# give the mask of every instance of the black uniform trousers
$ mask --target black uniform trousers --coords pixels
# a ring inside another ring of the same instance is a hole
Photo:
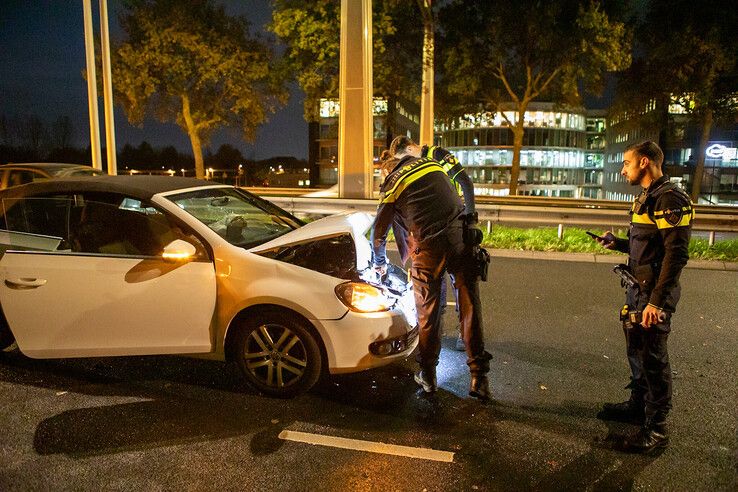
[[[667,342],[670,331],[671,313],[666,312],[663,321],[646,329],[639,324],[634,324],[630,327],[624,326],[627,356],[631,371],[631,398],[634,402],[645,406],[645,416],[661,420],[665,418],[671,408],[672,390],[672,374],[668,355]],[[638,307],[641,312],[647,303],[648,295],[629,293],[629,304],[632,310]]]
[[[438,363],[441,346],[441,285],[444,272],[448,271],[452,276],[457,294],[457,299],[462,336],[466,345],[467,363],[472,373],[479,374],[488,372],[491,355],[484,350],[484,346],[478,278],[476,267],[472,253],[472,248],[463,244],[462,221],[456,221],[447,227],[445,231],[430,240],[419,242],[409,237],[410,254],[412,261],[411,271],[419,326],[419,350],[417,360],[422,368],[434,368]]]

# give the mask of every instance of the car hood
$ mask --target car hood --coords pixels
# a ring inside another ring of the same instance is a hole
[[[353,267],[358,273],[366,270],[371,264],[372,249],[366,235],[373,222],[373,215],[363,212],[347,212],[326,217],[307,224],[286,234],[268,242],[249,249],[250,252],[270,256],[274,255],[275,259],[283,259],[288,249],[298,249],[301,245],[305,245],[304,250],[313,250],[311,255],[316,257],[314,261],[320,261],[321,252],[326,256],[322,260],[329,261],[340,260],[334,256],[339,252],[335,248],[339,248],[339,242],[348,246],[349,238],[352,245]],[[321,251],[314,251],[318,242],[324,245]],[[301,265],[309,268],[311,265]]]

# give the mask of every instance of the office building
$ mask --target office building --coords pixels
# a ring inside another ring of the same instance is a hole
[[[540,102],[531,104],[524,116],[525,131],[521,153],[518,193],[522,195],[583,198],[602,198],[602,169],[604,160],[606,120],[604,111],[588,112],[581,108],[563,110],[550,103]],[[475,193],[479,195],[508,195],[511,166],[513,154],[513,135],[508,122],[517,122],[517,114],[510,105],[501,112],[482,111],[436,122],[436,142],[454,153],[475,183]]]

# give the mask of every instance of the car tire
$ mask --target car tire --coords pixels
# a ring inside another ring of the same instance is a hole
[[[1,307],[0,310],[0,351],[4,350],[13,345],[15,341],[15,339],[10,329],[4,314]]]
[[[239,325],[235,340],[235,359],[246,380],[261,393],[278,398],[290,398],[308,391],[319,379],[323,363],[316,335],[306,326],[306,322],[294,315],[276,310],[267,310],[259,313],[251,319],[243,320]]]

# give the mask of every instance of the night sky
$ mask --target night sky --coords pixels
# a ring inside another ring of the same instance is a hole
[[[62,114],[71,117],[75,126],[74,144],[84,148],[89,145],[89,124],[86,82],[81,75],[86,66],[85,55],[82,0],[3,0],[0,10],[0,114],[9,118],[35,115],[50,123]],[[215,152],[221,144],[228,143],[240,149],[246,158],[261,159],[279,155],[289,155],[306,159],[308,146],[307,124],[303,118],[302,104],[304,95],[296,85],[292,85],[290,103],[270,117],[270,121],[259,128],[254,144],[245,143],[237,130],[226,130],[216,133],[211,140],[210,150]],[[121,106],[115,105],[116,141],[118,152],[127,142],[135,146],[145,139],[155,147],[174,146],[180,151],[191,155],[189,139],[176,124],[162,124],[154,120],[146,120],[142,128],[129,125]],[[260,32],[271,19],[271,8],[269,0],[224,0],[228,13],[246,16],[252,22],[252,32]],[[117,24],[120,1],[108,0],[111,42],[124,35]],[[99,102],[101,143],[105,146],[102,92],[99,91]],[[99,33],[99,1],[92,0],[94,29]]]

